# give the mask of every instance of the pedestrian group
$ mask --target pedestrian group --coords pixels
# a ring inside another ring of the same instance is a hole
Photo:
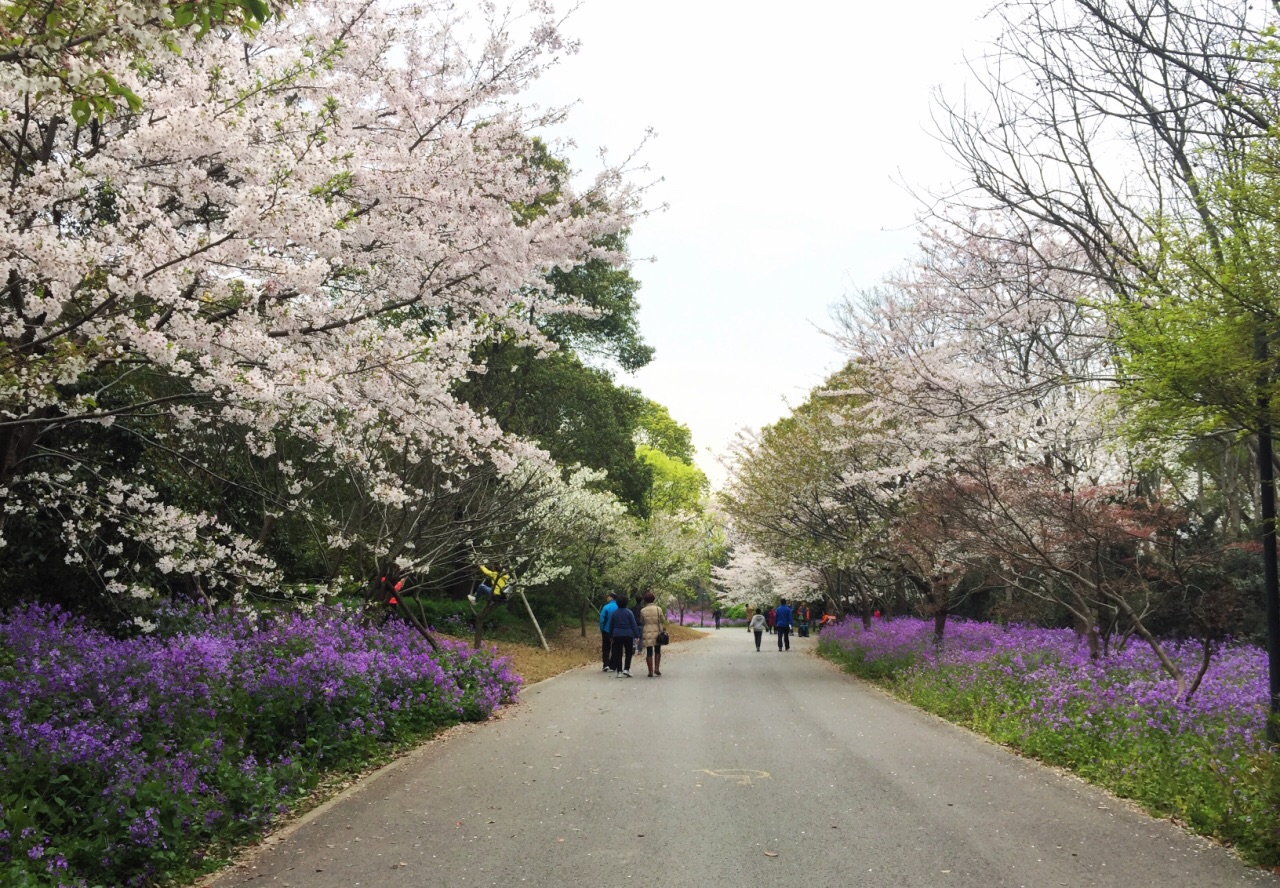
[[[643,648],[649,677],[661,676],[662,647],[667,643],[667,619],[664,609],[656,604],[653,592],[647,590],[642,594],[632,593],[636,600],[632,603],[627,594],[607,593],[607,600],[599,614],[602,671],[623,679],[631,677],[632,662],[639,648]],[[753,613],[753,608],[747,608],[748,631],[753,632],[756,652],[760,652],[763,636],[767,632],[775,635],[779,652],[790,650],[791,630],[798,625],[801,636],[808,636],[810,613],[806,605],[796,611],[783,599],[776,608],[761,609]],[[720,626],[721,611],[717,608],[713,613],[717,630]],[[828,618],[823,616],[824,626]]]
[[[631,678],[631,667],[637,644],[644,649],[649,678],[662,676],[661,668],[662,650],[667,638],[667,621],[665,613],[655,602],[655,595],[650,591],[645,591],[628,609],[628,595],[608,593],[607,602],[600,612],[599,623],[601,634],[602,667],[605,673],[613,673],[619,678]]]

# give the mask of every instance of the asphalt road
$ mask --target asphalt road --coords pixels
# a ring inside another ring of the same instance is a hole
[[[1223,850],[1070,778],[1017,757],[969,733],[902,705],[812,656],[813,640],[794,639],[790,653],[778,653],[770,635],[758,654],[745,630],[726,628],[701,641],[675,645],[665,653],[663,677],[647,679],[642,661],[631,679],[618,679],[592,668],[577,670],[526,690],[521,704],[500,719],[455,731],[415,752],[286,830],[256,854],[208,882],[212,886],[295,886],[299,888],[511,886],[781,886],[944,886],[948,888],[1280,885],[1276,876],[1246,867]]]

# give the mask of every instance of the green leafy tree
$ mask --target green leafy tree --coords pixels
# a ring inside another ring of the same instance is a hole
[[[649,513],[695,513],[701,511],[709,489],[709,483],[705,474],[696,466],[644,444],[639,444],[636,448],[637,457],[649,470],[652,480],[647,502]]]
[[[666,407],[649,399],[645,404],[640,413],[636,434],[637,442],[665,455],[691,465],[696,462],[691,431],[672,417]]]

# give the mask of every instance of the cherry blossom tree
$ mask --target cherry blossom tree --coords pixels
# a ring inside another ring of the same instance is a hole
[[[1131,473],[1131,453],[1109,446],[1116,439],[1110,346],[1104,317],[1093,307],[1094,277],[1081,272],[1080,252],[1070,244],[1006,215],[925,229],[919,260],[878,288],[844,304],[837,336],[859,373],[847,377],[845,395],[860,399],[857,435],[846,442],[847,464],[839,476],[846,489],[868,491],[862,501],[881,515],[881,532],[867,539],[850,572],[876,570],[885,585],[914,587],[941,638],[955,598],[981,587],[985,552],[949,514],[948,489],[983,467],[1000,466],[1015,470],[1037,465],[1064,490],[1119,481]]]
[[[713,568],[713,578],[720,590],[716,596],[722,604],[730,607],[741,604],[755,608],[769,606],[781,599],[801,601],[809,597],[813,589],[821,583],[821,578],[814,572],[779,561],[751,547],[747,542],[730,535],[732,547],[727,565]]]
[[[309,507],[307,494],[323,477],[356,477],[371,501],[398,509],[425,495],[409,468],[428,462],[446,475],[488,462],[504,475],[537,453],[458,400],[452,390],[468,373],[484,372],[472,359],[478,343],[505,336],[549,348],[535,321],[543,312],[578,310],[547,293],[546,273],[595,259],[620,262],[622,256],[595,245],[624,229],[636,207],[618,170],[607,170],[581,194],[529,164],[532,131],[560,114],[523,108],[519,94],[559,54],[571,50],[550,7],[535,0],[521,16],[468,19],[443,2],[411,5],[322,0],[245,33],[234,31],[205,36],[167,29],[162,36],[181,53],[147,56],[145,66],[106,54],[100,61],[139,102],[68,121],[59,94],[41,93],[20,60],[0,57],[0,157],[7,186],[0,230],[4,298],[0,305],[0,489],[6,504],[0,531],[54,521],[64,555],[112,593],[146,597],[167,577],[184,576],[204,589],[241,590],[270,583],[273,566],[261,555],[261,530],[239,531],[230,517],[165,494],[147,478],[148,457],[160,452],[195,478],[220,477],[211,441],[234,439],[272,484],[244,492],[259,501],[260,518]],[[538,215],[516,212],[543,199]]]

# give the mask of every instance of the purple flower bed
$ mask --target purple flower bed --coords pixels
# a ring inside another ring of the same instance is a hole
[[[199,870],[203,849],[255,833],[325,770],[364,761],[390,742],[413,740],[456,721],[483,718],[516,696],[521,682],[504,660],[449,640],[438,655],[405,624],[395,622],[376,628],[362,625],[356,613],[339,608],[266,617],[253,613],[177,614],[184,632],[124,640],[111,638],[54,609],[32,606],[7,615],[0,628],[0,885],[146,885],[165,875]]]
[[[1074,632],[951,620],[941,646],[933,643],[932,621],[902,618],[875,622],[869,631],[853,620],[823,629],[820,644],[824,653],[845,663],[850,670],[886,685],[911,702],[1039,758],[1071,768],[1162,815],[1172,815],[1207,834],[1238,844],[1245,855],[1258,862],[1280,863],[1280,772],[1265,744],[1268,690],[1265,652],[1254,646],[1229,642],[1216,653],[1199,689],[1190,700],[1179,698],[1174,680],[1163,671],[1149,645],[1133,639],[1125,648],[1091,661],[1086,645]],[[1198,670],[1202,651],[1197,643],[1168,642],[1165,647],[1191,681]]]
[[[682,618],[678,609],[668,609],[667,614],[668,620],[674,624],[698,628],[715,628],[715,620],[710,611],[686,610]],[[744,621],[740,619],[734,620],[722,615],[721,626],[738,625],[744,625]]]

